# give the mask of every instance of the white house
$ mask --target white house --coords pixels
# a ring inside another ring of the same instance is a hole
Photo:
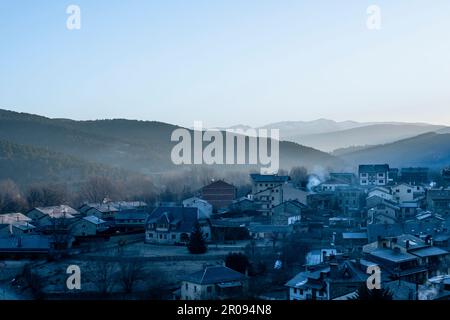
[[[410,185],[405,183],[403,183],[396,186],[392,187],[392,192],[394,200],[400,203],[409,202],[413,201],[418,198],[424,196],[425,196],[425,189],[421,186],[417,185],[417,186]]]

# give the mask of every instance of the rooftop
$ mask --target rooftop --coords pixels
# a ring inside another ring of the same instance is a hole
[[[207,266],[204,270],[193,273],[184,277],[183,280],[194,283],[203,285],[208,284],[215,284],[240,281],[247,279],[245,275],[227,267],[223,266]]]

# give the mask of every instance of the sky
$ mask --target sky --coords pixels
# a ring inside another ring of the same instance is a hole
[[[312,120],[322,118],[338,120],[425,122],[450,125],[450,0],[349,0],[345,1],[319,0],[80,0],[0,0],[0,108],[58,118],[89,119],[122,118],[160,121],[192,127],[195,121],[202,121],[207,126],[228,126],[238,124],[257,126],[280,121]],[[68,5],[78,5],[81,10],[81,30],[69,30],[66,26]],[[381,30],[367,29],[367,7],[377,4],[381,10]]]

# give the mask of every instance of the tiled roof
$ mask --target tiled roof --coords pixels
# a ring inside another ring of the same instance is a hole
[[[191,232],[198,221],[198,209],[194,207],[156,207],[153,211],[149,216],[146,223],[148,224],[152,223],[156,223],[163,217],[167,218],[168,222],[174,227],[175,227],[174,231],[183,232]]]
[[[283,183],[289,180],[290,180],[289,176],[268,175],[254,174],[250,174],[251,179],[255,182],[274,182]]]
[[[227,282],[241,281],[247,278],[245,275],[227,267],[223,266],[207,266],[204,270],[196,272],[187,276],[182,280],[190,282],[203,285],[208,284],[217,284]]]

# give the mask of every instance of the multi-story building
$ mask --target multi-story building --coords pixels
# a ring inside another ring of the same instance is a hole
[[[359,182],[361,186],[383,186],[388,185],[391,181],[389,177],[389,173],[390,169],[388,164],[376,164],[374,165],[360,165],[358,173],[359,175]]]
[[[226,182],[222,180],[218,180],[211,183],[201,189],[201,193],[200,198],[206,201],[211,204],[216,211],[220,209],[226,208],[236,199],[237,195],[237,190],[235,186]]]

